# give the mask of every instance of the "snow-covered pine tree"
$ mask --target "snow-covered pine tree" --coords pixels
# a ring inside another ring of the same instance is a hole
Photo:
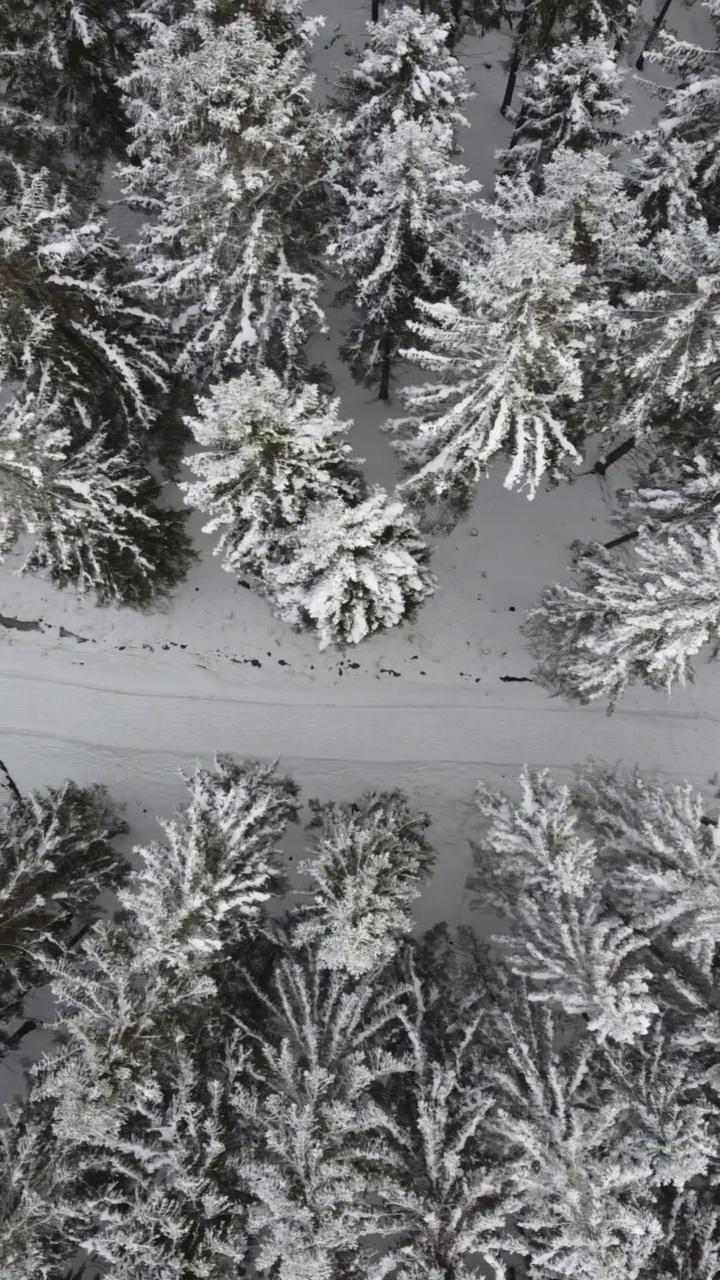
[[[532,774],[526,770],[520,777],[521,799],[519,804],[488,787],[478,789],[478,809],[491,826],[482,844],[472,843],[476,870],[467,885],[482,896],[476,902],[500,917],[508,932],[498,939],[510,970],[532,985],[532,1001],[547,1004],[570,1020],[582,1016],[598,1041],[631,1042],[646,1031],[659,1006],[648,995],[648,975],[636,955],[644,940],[607,906],[597,866],[598,852],[594,841],[581,830],[569,788],[556,785],[546,771]]]
[[[260,920],[265,899],[283,884],[279,842],[288,823],[297,820],[297,786],[270,765],[219,755],[212,770],[199,767],[186,779],[191,803],[164,827],[168,844],[136,850],[142,863],[120,895],[122,909],[112,922],[96,926],[83,941],[81,965],[71,969],[62,959],[51,966],[53,991],[58,1006],[57,1045],[33,1070],[29,1096],[9,1125],[11,1140],[24,1128],[28,1165],[39,1128],[43,1134],[47,1174],[31,1195],[4,1199],[0,1234],[18,1236],[17,1218],[26,1225],[28,1256],[41,1255],[59,1274],[80,1248],[99,1265],[111,1264],[119,1280],[130,1280],[140,1263],[151,1280],[184,1280],[189,1267],[200,1273],[242,1264],[247,1253],[247,1190],[240,1176],[238,1108],[234,1098],[247,1054],[236,1029],[249,941]],[[63,1232],[63,1254],[47,1258],[54,1227]]]
[[[685,1244],[699,1263],[712,1259],[718,1212],[707,1214],[718,1172],[712,1134],[718,1122],[713,1070],[720,1028],[714,971],[720,942],[717,875],[720,852],[716,829],[706,824],[704,797],[688,784],[669,787],[654,779],[589,764],[568,788],[542,774],[523,774],[520,804],[480,784],[480,809],[489,822],[472,886],[511,922],[511,937],[497,941],[507,957],[502,966],[525,974],[509,981],[486,1019],[486,1036],[500,1051],[487,1053],[485,1077],[496,1102],[486,1131],[502,1143],[511,1190],[525,1207],[514,1219],[526,1265],[545,1280],[569,1274],[593,1279],[661,1274],[687,1276],[679,1261]],[[624,960],[611,980],[620,1006],[623,987],[637,990],[636,1010],[627,1005],[620,1037],[602,1018],[578,1017],[578,977],[591,988],[595,962],[588,964],[598,913],[628,933]]]
[[[198,403],[197,417],[186,420],[197,442],[213,450],[188,456],[188,464],[199,480],[180,483],[187,502],[212,516],[205,532],[223,531],[214,553],[223,555],[223,568],[249,577],[279,616],[295,627],[315,629],[323,647],[332,643],[357,643],[376,628],[398,624],[434,589],[435,580],[428,568],[429,552],[409,514],[380,488],[369,494],[361,472],[342,436],[351,424],[339,421],[339,401],[330,401],[312,384],[292,391],[267,369],[259,376],[248,373],[215,386],[208,397]]]
[[[534,190],[541,190],[543,183],[542,170],[559,146],[575,153],[597,150],[620,137],[616,126],[629,113],[630,101],[624,88],[625,74],[607,38],[599,35],[584,42],[576,36],[571,41],[555,46],[547,57],[538,59],[528,71],[509,148],[498,153],[501,173],[529,172]]]
[[[128,205],[154,215],[143,227],[134,253],[143,293],[169,310],[173,328],[177,369],[199,387],[222,372],[269,367],[291,380],[303,362],[303,348],[310,333],[324,325],[317,297],[325,231],[323,218],[324,182],[331,127],[312,102],[313,77],[307,70],[304,50],[275,50],[248,14],[225,15],[219,0],[196,0],[190,12],[170,25],[157,21],[131,72],[121,83],[132,124],[131,162],[121,169]]]
[[[371,1249],[369,1238],[382,1227],[373,1190],[378,1174],[387,1163],[388,1115],[372,1094],[408,1068],[392,1044],[392,1033],[402,1011],[403,985],[383,963],[357,977],[318,963],[317,948],[309,945],[296,950],[280,928],[273,930],[281,948],[264,990],[255,989],[263,1015],[258,1030],[244,1024],[251,1055],[245,1089],[236,1091],[238,1110],[243,1113],[245,1152],[242,1180],[252,1195],[247,1224],[257,1245],[253,1260],[262,1276],[277,1275],[283,1280],[314,1280],[319,1277],[383,1274],[377,1247]]]
[[[360,170],[356,183],[340,191],[342,208],[328,252],[338,276],[349,283],[338,293],[339,304],[352,303],[359,315],[340,351],[357,381],[369,386],[379,382],[379,399],[389,400],[391,378],[399,349],[413,340],[407,322],[418,317],[417,301],[434,302],[454,292],[473,213],[478,211],[479,182],[466,180],[467,169],[450,161],[447,148],[428,127],[407,119],[382,130],[369,163]]]
[[[582,438],[572,439],[572,406],[582,399],[584,368],[604,320],[607,305],[586,276],[585,267],[574,262],[573,244],[535,231],[505,236],[498,232],[488,241],[485,257],[463,270],[458,303],[420,303],[425,321],[410,322],[424,346],[406,350],[408,358],[439,377],[436,382],[408,388],[401,397],[411,416],[386,423],[406,474],[398,492],[416,505],[443,504],[436,525],[450,530],[468,511],[478,482],[495,456],[504,453],[513,459],[504,486],[526,488],[531,499],[545,474],[558,479],[568,468],[569,460],[579,463]]]
[[[720,3],[716,0],[703,0],[713,33],[712,47],[706,48],[681,40],[666,30],[659,33],[657,46],[646,54],[647,62],[659,65],[669,78],[669,83],[648,86],[664,106],[651,130],[639,131],[631,140],[639,155],[629,174],[629,184],[652,230],[675,227],[687,217],[703,213],[714,232],[720,227],[720,17]]]
[[[431,131],[438,145],[448,153],[456,148],[456,131],[469,124],[461,111],[471,95],[465,70],[447,47],[448,28],[433,14],[424,14],[407,4],[394,8],[387,7],[378,23],[367,23],[368,40],[364,49],[356,53],[356,65],[342,70],[331,102],[341,119],[339,168],[344,182],[350,187],[355,175],[371,162],[374,149],[384,129],[397,127],[404,121],[415,121]]]
[[[160,487],[133,450],[118,450],[104,434],[102,423],[92,421],[86,409],[66,391],[54,390],[47,367],[43,368],[33,392],[25,385],[0,411],[0,562],[20,541],[24,558],[18,573],[42,573],[58,588],[73,586],[79,595],[94,593],[99,604],[113,603],[142,608],[167,595],[186,575],[195,555],[185,528],[189,513],[159,505]]]
[[[280,51],[291,48],[309,47],[316,32],[324,26],[325,19],[321,17],[310,18],[305,15],[302,0],[215,0],[211,7],[215,20],[222,23],[231,21],[242,12],[250,16],[266,40]],[[157,19],[167,24],[174,23],[202,9],[204,0],[143,0],[139,21],[147,26]]]
[[[420,534],[415,520],[402,502],[391,500],[385,490],[377,486],[355,506],[335,497],[314,507],[287,540],[287,550],[272,573],[270,598],[277,616],[299,630],[312,629],[318,635],[319,647],[355,645],[374,632],[414,619],[421,604],[436,591],[437,580],[429,567],[430,549]]]
[[[617,256],[618,280],[606,330],[606,357],[610,374],[602,413],[618,434],[635,436],[638,440],[652,439],[669,447],[704,449],[707,436],[706,422],[718,399],[715,378],[716,321],[720,299],[720,251],[717,238],[704,218],[698,217],[657,232],[650,244],[636,242]]]
[[[141,36],[133,18],[143,0],[2,0],[0,7],[0,77],[4,81],[3,95],[7,104],[24,112],[38,112],[61,129],[62,145],[79,157],[84,168],[100,169],[109,152],[119,158],[128,142],[126,118],[117,82],[129,69]]]
[[[528,612],[522,629],[536,662],[532,677],[543,687],[583,703],[608,697],[610,715],[628,684],[640,683],[669,692],[676,681],[682,685],[693,679],[692,658],[707,644],[720,640],[720,527],[716,520],[704,531],[682,523],[655,530],[642,528],[629,550],[608,551],[597,542],[575,543],[574,585],[556,584],[544,590],[539,603]]]
[[[322,968],[340,969],[358,977],[395,954],[400,941],[412,928],[411,904],[420,894],[419,884],[428,879],[433,867],[435,853],[422,832],[430,825],[430,816],[411,810],[404,796],[398,792],[367,793],[353,804],[311,801],[312,819],[307,828],[313,832],[309,858],[297,869],[312,880],[311,901],[297,908],[293,947],[310,942],[316,945],[317,964]]]
[[[524,0],[514,33],[514,42],[508,66],[508,76],[501,111],[505,116],[510,110],[519,73],[523,67],[550,56],[554,47],[576,38],[582,41],[591,41],[600,37],[618,51],[627,39],[638,16],[639,8],[635,0]]]
[[[402,1035],[395,1041],[407,1068],[375,1091],[388,1117],[385,1166],[375,1191],[378,1223],[384,1231],[378,1271],[414,1279],[451,1276],[464,1280],[482,1274],[502,1280],[507,1274],[503,1259],[513,1248],[508,1221],[522,1202],[510,1195],[498,1148],[487,1145],[492,1095],[487,1083],[488,1045],[484,1034],[490,984],[488,955],[479,956],[477,943],[440,925],[414,945],[406,942],[398,958],[397,971],[407,990],[401,1015]]]
[[[101,893],[119,888],[126,879],[130,868],[111,842],[129,828],[104,787],[68,781],[61,786],[21,793],[16,787],[0,803],[0,1005],[0,1055],[15,1041],[5,1028],[22,1014],[26,995],[48,982],[47,957],[72,947],[98,913],[97,900]]]
[[[159,351],[164,327],[159,316],[139,304],[122,245],[109,231],[106,220],[100,209],[80,210],[47,170],[32,171],[6,155],[0,157],[1,188],[0,203],[0,372],[14,381],[28,381],[34,391],[43,366],[49,368],[54,386],[84,410],[92,422],[103,421],[120,448],[130,438],[149,438],[166,384],[167,367]]]

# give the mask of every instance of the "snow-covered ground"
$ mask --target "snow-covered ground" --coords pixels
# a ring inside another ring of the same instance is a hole
[[[546,765],[563,778],[590,755],[705,786],[720,766],[720,671],[700,661],[696,686],[674,692],[671,702],[645,689],[628,692],[612,719],[602,706],[580,708],[550,698],[531,683],[504,682],[504,677],[526,678],[531,665],[518,629],[523,615],[543,587],[564,575],[573,538],[613,536],[605,521],[609,491],[596,476],[581,476],[571,485],[540,495],[532,502],[502,489],[505,467],[500,463],[480,490],[471,517],[439,544],[434,565],[442,586],[415,622],[375,637],[354,651],[319,654],[311,638],[294,634],[272,617],[266,605],[221,570],[195,515],[192,526],[204,556],[166,612],[145,615],[95,607],[33,579],[13,577],[18,561],[7,560],[0,581],[0,754],[21,788],[57,783],[66,777],[104,782],[128,807],[132,844],[157,836],[155,814],[169,814],[186,794],[176,771],[219,750],[279,759],[309,795],[347,797],[370,787],[400,786],[433,816],[432,836],[440,852],[437,874],[417,913],[419,924],[469,919],[462,888],[471,862],[467,840],[477,829],[472,793],[480,776],[510,786],[524,763]],[[499,112],[508,36],[464,41],[459,54],[472,73],[477,94],[469,108],[473,128],[464,133],[465,163],[490,193],[494,151],[510,134]],[[337,334],[317,339],[318,353],[330,364],[346,417],[353,417],[352,445],[366,458],[369,479],[392,486],[395,468],[387,440],[378,432],[386,409],[354,386],[334,356]],[[320,87],[342,57],[346,38],[361,39],[369,5],[313,0],[329,17],[317,54]],[[675,22],[682,34],[704,32],[704,13],[678,4]],[[641,95],[637,124],[652,118],[646,95]],[[612,469],[611,484],[622,483],[622,474]]]

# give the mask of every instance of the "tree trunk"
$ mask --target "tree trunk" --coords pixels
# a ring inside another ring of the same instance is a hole
[[[617,36],[614,48],[614,52],[619,54],[624,46],[626,40],[633,23],[633,18],[631,15],[627,15],[623,23],[622,29]]]
[[[35,988],[29,987],[23,991],[0,1010],[0,1019],[5,1019],[20,1014],[25,1000]],[[70,938],[66,945],[66,949],[69,950],[77,946],[93,927],[95,921],[91,920],[82,925],[78,931]]]
[[[7,781],[7,786],[16,801],[22,801],[22,796],[17,786],[4,763],[0,759],[0,771],[4,774]]]
[[[651,45],[661,28],[666,15],[673,0],[665,0],[649,33],[635,64],[637,69],[642,71],[644,67],[645,54]]]
[[[0,1058],[6,1054],[16,1050],[25,1036],[40,1027],[42,1024],[35,1019],[26,1019],[17,1030],[10,1035],[0,1032]]]
[[[611,450],[604,460],[599,460],[587,474],[597,474],[604,477],[608,468],[632,450],[635,446],[636,442],[635,436],[627,438],[623,443]]]
[[[638,537],[640,530],[636,530],[622,535],[604,544],[605,549],[610,549],[625,543]]]
[[[379,20],[379,16],[380,0],[371,0],[371,21],[376,24]]]
[[[462,13],[462,0],[450,0],[451,19],[448,25],[448,34],[446,40],[446,45],[449,51],[452,53],[459,36]]]
[[[523,0],[523,8],[513,49],[506,88],[500,112],[505,116],[510,108],[521,63],[523,44],[529,25],[532,0]]]
[[[379,394],[379,400],[389,401],[389,389],[392,358],[392,338],[390,333],[386,332],[383,340],[382,347],[383,355],[381,369],[381,380]]]

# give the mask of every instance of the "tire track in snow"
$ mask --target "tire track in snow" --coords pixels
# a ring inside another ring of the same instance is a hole
[[[324,701],[312,696],[311,688],[299,692],[299,696],[289,701],[284,701],[269,691],[266,698],[235,697],[228,693],[184,693],[176,690],[138,689],[123,688],[101,683],[50,676],[19,674],[7,675],[0,670],[0,681],[10,680],[15,684],[24,681],[32,685],[43,684],[84,690],[127,698],[227,704],[254,707],[273,707],[279,709],[317,708],[350,710],[362,705],[363,710],[389,712],[395,709],[414,710],[467,710],[470,702],[476,712],[496,711],[502,713],[526,712],[530,716],[537,714],[537,709],[530,706],[523,708],[509,705],[507,701],[491,702],[482,694],[472,701],[470,692],[459,701],[446,701],[443,695],[440,702],[431,697],[415,702],[406,700],[407,686],[400,693],[400,698],[387,697],[382,702],[354,701],[352,696],[359,691],[344,686],[341,692],[348,691],[348,695]],[[720,725],[720,716],[692,711],[673,710],[665,705],[663,712],[642,708],[618,707],[612,719],[616,725],[625,718],[649,719],[663,725],[677,721],[690,721],[696,726],[700,723]],[[542,716],[605,716],[604,704],[582,707],[563,703],[542,708]],[[447,686],[425,685],[427,692],[442,690],[444,695]],[[541,692],[540,699],[550,696]]]

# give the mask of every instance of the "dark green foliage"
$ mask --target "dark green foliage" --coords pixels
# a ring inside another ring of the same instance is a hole
[[[95,918],[99,893],[120,887],[127,879],[130,865],[113,849],[112,840],[129,829],[104,786],[82,786],[70,780],[61,787],[29,792],[26,796],[12,794],[0,808],[0,1022],[21,1005],[25,994],[47,982],[47,953],[59,954],[83,924]]]
[[[80,404],[95,427],[102,421],[113,444],[122,445],[148,431],[166,386],[166,365],[160,352],[166,327],[158,314],[139,304],[124,246],[109,230],[104,215],[97,209],[79,207],[49,170],[35,171],[0,153],[0,344],[7,377],[34,386],[43,365],[51,371],[53,384]],[[74,417],[82,422],[82,410]]]
[[[82,536],[82,527],[77,526],[78,535],[71,546],[63,545],[58,534],[50,526],[45,530],[23,566],[27,572],[44,574],[57,588],[73,587],[82,594],[92,590],[99,605],[117,604],[140,609],[154,607],[183,582],[198,553],[194,550],[186,529],[190,512],[159,506],[161,486],[147,473],[143,479],[132,475],[132,487],[115,489],[117,507],[112,522],[104,533],[101,524],[88,528],[86,540]]]
[[[128,72],[142,33],[132,19],[143,0],[0,0],[0,76],[8,78],[4,91],[5,102],[14,109],[39,114],[61,130],[61,148],[77,153],[84,165],[99,169],[109,153],[119,159],[128,143],[127,121],[116,79]]]

